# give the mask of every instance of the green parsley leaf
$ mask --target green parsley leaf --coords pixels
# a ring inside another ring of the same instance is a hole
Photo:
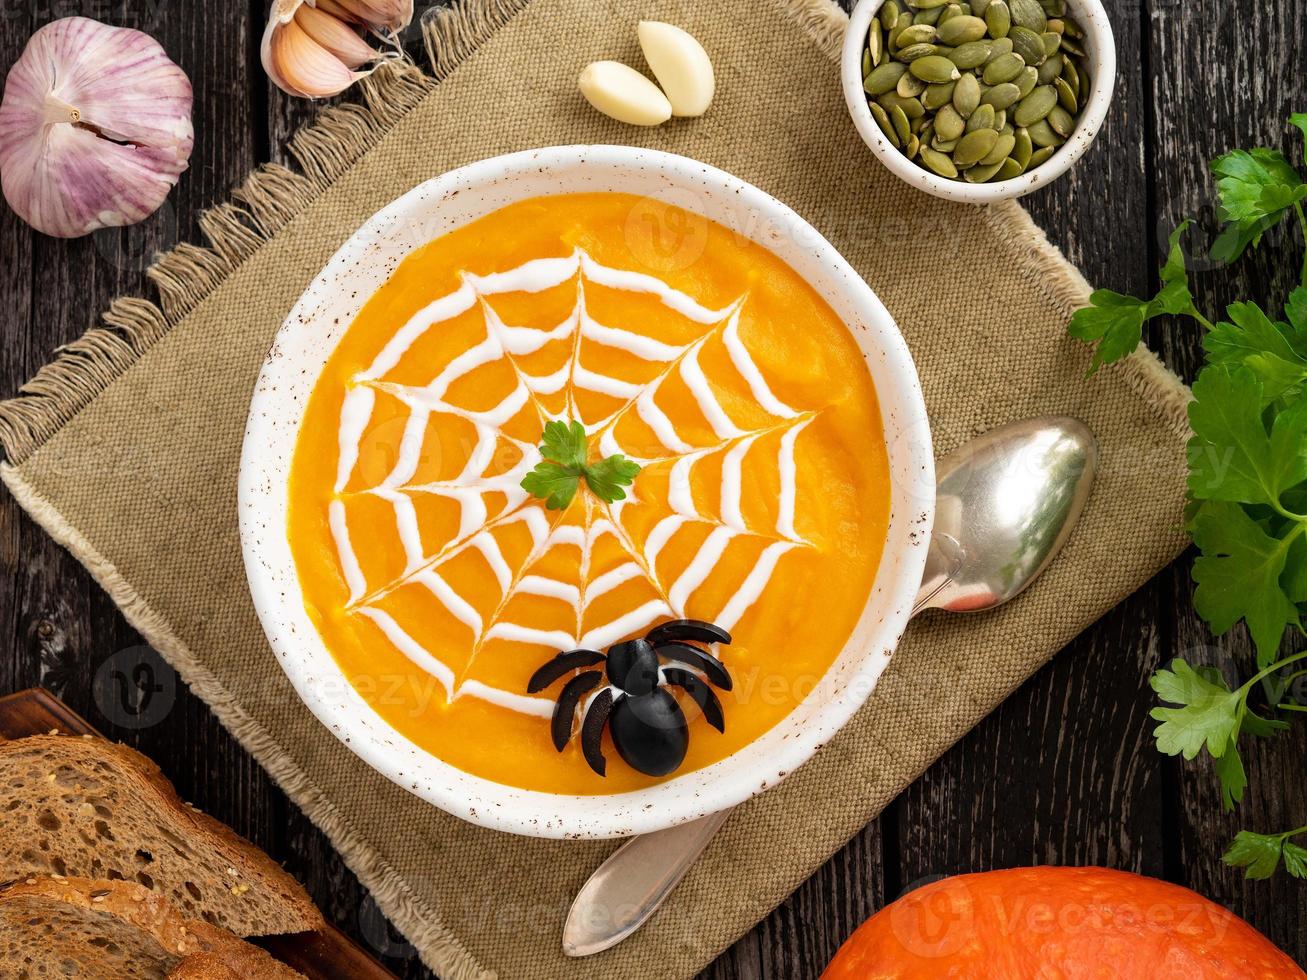
[[[1307,113],[1297,113],[1289,116],[1289,122],[1300,129],[1303,133],[1305,139],[1304,146],[1304,162],[1307,163]]]
[[[565,509],[572,502],[582,479],[597,497],[609,503],[625,498],[624,486],[629,486],[640,470],[640,466],[619,453],[593,463],[588,462],[587,437],[583,426],[577,420],[567,424],[560,421],[551,421],[545,424],[540,451],[544,458],[521,481],[522,488],[538,498],[546,500],[547,509]]]
[[[1154,731],[1159,750],[1168,755],[1182,755],[1186,759],[1193,759],[1205,745],[1212,756],[1218,759],[1237,736],[1238,716],[1242,695],[1229,689],[1218,675],[1214,678],[1210,673],[1197,671],[1181,658],[1175,658],[1168,669],[1159,669],[1150,680],[1150,685],[1161,700],[1181,707],[1156,707],[1150,711],[1150,717],[1162,723]]]
[[[1263,407],[1307,379],[1307,332],[1293,325],[1271,321],[1257,305],[1252,303],[1233,303],[1227,311],[1231,321],[1215,323],[1203,340],[1209,363],[1247,367],[1262,384],[1261,402]],[[1307,317],[1307,290],[1301,290],[1304,307],[1300,311],[1294,304],[1293,296],[1286,308],[1286,315]]]
[[[1217,183],[1220,200],[1219,215],[1228,225],[1212,246],[1212,257],[1228,262],[1239,257],[1247,247],[1257,245],[1265,231],[1276,224],[1299,202],[1307,198],[1307,188],[1294,168],[1279,151],[1258,148],[1251,150],[1235,150],[1212,161],[1212,170],[1219,178]]]
[[[1281,855],[1286,869],[1293,878],[1307,878],[1307,850],[1287,840],[1282,843]]]
[[[1245,867],[1245,876],[1250,879],[1265,879],[1270,877],[1280,864],[1285,840],[1278,835],[1264,835],[1244,830],[1239,832],[1222,857],[1223,862],[1233,867]]]
[[[1233,810],[1242,799],[1247,785],[1247,777],[1240,753],[1233,739],[1222,755],[1215,760],[1214,768],[1220,786],[1223,809],[1227,812]]]
[[[1202,554],[1194,563],[1193,577],[1197,585],[1194,596],[1194,606],[1216,635],[1223,634],[1242,618],[1246,620],[1257,649],[1259,666],[1264,666],[1272,662],[1286,626],[1299,626],[1298,610],[1282,589],[1279,580],[1284,570],[1290,542],[1270,535],[1237,504],[1225,501],[1205,501],[1197,510],[1190,524],[1191,533]]]

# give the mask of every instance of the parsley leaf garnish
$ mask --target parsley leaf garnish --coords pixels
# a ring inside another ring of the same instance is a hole
[[[1212,257],[1228,262],[1238,258],[1250,245],[1256,246],[1265,232],[1276,225],[1300,202],[1307,198],[1307,187],[1296,170],[1279,151],[1258,148],[1251,150],[1235,150],[1212,161],[1212,170],[1219,178],[1217,184],[1220,201],[1219,214],[1228,225],[1212,246]]]
[[[588,463],[587,436],[580,422],[549,421],[544,428],[540,450],[543,458],[521,481],[522,488],[536,497],[545,500],[547,509],[564,509],[572,503],[582,478],[597,497],[609,503],[626,498],[623,487],[630,486],[641,467],[621,454],[615,454],[593,463]]]
[[[1307,827],[1281,834],[1266,835],[1243,830],[1238,833],[1229,848],[1222,857],[1223,862],[1231,866],[1245,868],[1245,876],[1250,879],[1265,879],[1272,876],[1282,861],[1286,870],[1293,878],[1307,878],[1307,850],[1291,842],[1289,838],[1305,832]]]

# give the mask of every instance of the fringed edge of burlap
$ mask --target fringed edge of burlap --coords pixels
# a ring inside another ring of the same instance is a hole
[[[288,145],[298,170],[272,164],[260,165],[232,194],[233,200],[204,211],[198,220],[206,246],[184,243],[158,255],[146,273],[157,291],[158,303],[142,298],[116,298],[98,324],[71,343],[56,349],[53,359],[22,387],[16,397],[0,402],[0,446],[10,463],[21,464],[204,300],[249,257],[308,206],[432,89],[433,80],[411,63],[396,60],[361,82],[364,103],[328,107],[292,137]]]
[[[1027,280],[1069,318],[1073,311],[1087,304],[1091,288],[1077,268],[1070,263],[1017,201],[1010,200],[975,208],[981,217],[1015,254],[1023,254],[1028,261],[1016,266],[1029,272]],[[1130,356],[1104,370],[1116,373],[1156,412],[1159,418],[1170,430],[1184,437],[1190,432],[1186,408],[1193,397],[1184,382],[1166,367],[1155,353],[1142,344]],[[833,0],[774,0],[791,21],[797,24],[830,60],[838,62],[849,17]]]

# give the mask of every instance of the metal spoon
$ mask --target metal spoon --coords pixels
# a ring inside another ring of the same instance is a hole
[[[1041,417],[1004,425],[975,438],[941,461],[937,468],[936,514],[930,554],[912,616],[930,607],[956,612],[976,612],[993,608],[1020,594],[1047,566],[1065,543],[1089,496],[1098,459],[1092,434],[1082,422],[1066,417]],[[695,821],[633,838],[613,853],[594,873],[575,898],[564,928],[563,949],[568,956],[586,956],[611,948],[639,929],[674,889],[730,814],[729,809]]]

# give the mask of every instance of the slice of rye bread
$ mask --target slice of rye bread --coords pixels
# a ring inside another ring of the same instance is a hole
[[[137,882],[161,894],[186,918],[203,920],[244,937],[315,930],[323,919],[301,886],[269,857],[222,824],[183,803],[156,765],[135,751],[99,738],[42,734],[0,744],[0,880],[55,874]]]
[[[208,923],[184,919],[163,897],[139,884],[77,878],[27,878],[0,887],[0,975],[15,980],[41,980],[72,977],[84,980],[156,980],[172,976],[188,977],[192,980],[303,980],[300,974],[273,959],[269,954]]]

